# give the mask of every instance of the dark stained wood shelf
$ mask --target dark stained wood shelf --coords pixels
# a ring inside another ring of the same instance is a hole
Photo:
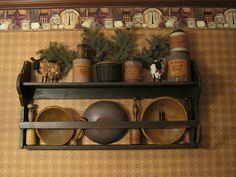
[[[122,99],[139,98],[154,98],[160,96],[164,91],[168,95],[177,96],[181,96],[185,95],[186,99],[192,93],[193,89],[197,87],[198,82],[190,82],[172,83],[168,82],[154,83],[142,83],[144,82],[136,83],[127,83],[123,82],[105,83],[96,82],[84,83],[45,83],[23,82],[22,87],[30,93],[33,99],[119,99],[124,98]],[[175,93],[177,90],[178,87],[178,93],[179,94]],[[156,91],[158,87],[158,92]]]
[[[157,82],[159,83],[145,82],[130,83],[120,82],[100,82],[78,83],[69,82],[47,83],[31,82],[31,62],[25,61],[22,70],[17,79],[17,89],[22,109],[20,125],[20,148],[28,149],[57,150],[62,149],[73,150],[84,150],[121,149],[157,149],[192,148],[198,147],[199,138],[198,128],[199,122],[198,117],[198,106],[201,89],[201,79],[195,63],[191,60],[191,67],[192,75],[191,82]],[[185,100],[186,105],[189,109],[189,121],[180,121],[136,122],[122,121],[124,122],[46,122],[28,122],[28,110],[27,106],[33,99],[118,99],[122,98],[127,99],[138,98],[143,99],[160,97],[158,96],[171,96]],[[130,145],[127,144],[123,145],[85,145],[71,146],[67,145],[59,146],[37,145],[33,146],[26,146],[26,129],[77,129],[101,128],[113,128],[136,129],[148,128],[153,129],[168,129],[187,128],[189,131],[189,144],[180,144],[160,145],[156,144]]]
[[[50,145],[24,145],[23,147],[24,149],[33,150],[141,150],[160,149],[180,149],[193,148],[197,148],[198,146],[198,144],[174,144],[168,145],[158,144],[154,144],[136,145],[129,145],[123,144],[115,145],[111,144],[113,145],[79,145],[75,146],[71,145],[64,145],[60,146]]]
[[[111,128],[125,128],[129,129],[136,128],[146,128],[150,129],[161,128],[169,129],[174,128],[189,128],[194,126],[195,125],[195,121],[193,120],[189,120],[191,121],[168,121],[148,122],[149,121],[139,122],[122,121],[112,122],[20,122],[20,128],[25,129],[76,129],[85,129],[94,128],[98,129]]]
[[[165,95],[182,98],[189,98],[198,95],[199,91],[200,80],[199,75],[195,72],[192,73],[192,82],[157,82],[159,83],[145,82],[130,83],[120,82],[99,82],[77,83],[68,82],[64,83],[48,83],[30,82],[30,74],[26,74],[31,72],[30,62],[25,62],[23,70],[26,70],[18,77],[17,88],[18,92],[20,96],[21,104],[26,105],[29,100],[36,99],[124,99],[141,98],[139,99],[148,98],[154,98]],[[196,71],[196,69],[192,61],[192,70]]]
[[[33,82],[25,82],[24,81],[23,86],[27,87],[36,88],[91,88],[89,87],[98,88],[102,88],[109,87],[107,88],[116,87],[129,87],[127,88],[134,87],[150,87],[169,86],[195,86],[199,83],[193,81],[191,82],[170,82],[164,81],[162,82],[131,82],[133,83],[125,82],[88,82],[84,83],[68,82],[49,83]]]

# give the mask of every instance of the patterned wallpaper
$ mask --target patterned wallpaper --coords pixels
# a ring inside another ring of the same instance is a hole
[[[236,35],[235,30],[187,30],[189,36],[191,56],[197,63],[202,76],[203,83],[200,104],[200,118],[202,126],[202,138],[201,149],[150,150],[90,151],[36,151],[25,150],[19,149],[19,132],[20,106],[17,92],[16,91],[16,78],[22,67],[24,60],[28,60],[31,56],[35,56],[35,52],[42,48],[46,47],[50,41],[55,41],[62,42],[74,50],[80,39],[81,30],[69,30],[67,31],[0,32],[0,106],[1,117],[0,120],[0,177],[109,177],[216,177],[236,177],[236,124],[235,120],[236,110],[235,106],[236,102],[236,81],[234,78],[236,74],[236,63],[235,59],[236,53]],[[86,108],[93,102],[98,100],[42,100],[36,102],[39,106],[38,110],[41,110],[44,106],[55,105],[74,109],[81,115]],[[143,38],[153,34],[160,34],[164,35],[168,34],[172,30],[162,30],[135,30],[136,34],[141,38],[138,42],[143,44]],[[114,100],[127,107],[130,114],[131,112],[132,100]],[[143,109],[153,100],[143,100]],[[70,73],[67,79],[70,80],[72,74]],[[105,33],[111,33],[111,30],[106,30]]]
[[[175,28],[236,28],[236,9],[216,8],[198,8],[176,7],[169,7],[149,8],[145,7],[123,8],[75,8],[73,9],[32,9],[0,10],[0,30],[6,31],[6,30],[10,31],[45,30],[72,29],[79,29],[83,27],[92,28]]]

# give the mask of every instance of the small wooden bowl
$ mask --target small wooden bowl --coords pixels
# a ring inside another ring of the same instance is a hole
[[[63,145],[67,143],[72,137],[74,131],[73,129],[63,130],[56,130],[50,129],[52,130],[42,129],[36,129],[36,132],[38,136],[45,144],[50,145]],[[68,122],[73,121],[73,119],[63,108],[56,106],[51,106],[43,109],[37,116],[35,120],[35,121],[42,122]]]
[[[148,106],[144,113],[142,121],[160,121],[159,111],[163,111],[165,114],[165,120],[168,121],[183,121],[188,120],[188,117],[186,109],[180,101],[174,98],[170,97],[160,97],[157,99],[152,103]],[[178,129],[142,129],[142,131],[145,137],[151,142],[155,144],[170,144],[174,143],[181,138],[184,133],[186,129],[185,128],[182,128]]]

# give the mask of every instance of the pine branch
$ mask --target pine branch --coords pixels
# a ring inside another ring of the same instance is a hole
[[[152,35],[150,40],[147,40],[148,44],[149,44],[149,48],[144,48],[140,55],[139,56],[141,57],[144,67],[148,68],[149,70],[150,65],[156,60],[160,60],[161,58],[166,57],[169,53],[169,45],[167,37],[164,37],[160,35]]]
[[[84,28],[84,31],[83,36],[85,39],[85,43],[88,48],[88,55],[87,53],[88,58],[94,61],[95,62],[101,61],[105,59],[110,54],[111,50],[111,44],[110,40],[108,40],[104,34],[105,33],[100,32],[99,29],[94,30],[86,28]]]
[[[112,45],[114,53],[113,51],[113,57],[121,61],[121,63],[123,63],[127,60],[129,59],[134,55],[136,46],[135,41],[135,39],[134,34],[132,30],[125,30],[117,29],[119,30],[115,30],[115,34],[116,35],[112,36]]]
[[[60,65],[62,69],[62,74],[63,76],[67,75],[69,71],[72,67],[73,59],[77,58],[77,54],[76,51],[68,49],[68,48],[61,43],[55,42],[50,42],[49,46],[47,48],[39,50],[37,53],[38,54],[40,54],[40,59],[46,59],[51,62],[57,63],[60,61],[62,61],[63,64]]]

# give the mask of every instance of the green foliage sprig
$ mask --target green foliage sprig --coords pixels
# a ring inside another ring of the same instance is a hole
[[[144,48],[139,56],[142,60],[144,67],[149,69],[150,65],[156,60],[160,60],[161,58],[166,57],[169,53],[169,45],[168,38],[160,35],[152,35],[150,40],[147,40],[148,44],[149,44],[149,48]]]
[[[88,48],[87,51],[87,57],[96,63],[96,62],[101,61],[103,61],[104,59],[108,59],[110,58],[109,54],[110,56],[112,46],[111,41],[103,34],[105,33],[100,32],[99,29],[94,29],[84,28],[84,31],[83,36],[85,39],[85,43]]]
[[[77,58],[77,52],[73,50],[67,49],[69,48],[61,43],[55,42],[50,42],[49,46],[46,48],[38,51],[37,54],[39,54],[40,59],[46,59],[51,62],[58,63],[60,63],[60,65],[62,69],[62,74],[63,76],[67,75],[67,74],[72,67],[73,63],[73,59]]]
[[[115,35],[113,36],[112,37],[113,57],[117,59],[122,63],[129,59],[134,55],[136,46],[135,41],[136,41],[135,38],[134,34],[132,30],[125,30],[117,29],[119,30],[115,30]]]

